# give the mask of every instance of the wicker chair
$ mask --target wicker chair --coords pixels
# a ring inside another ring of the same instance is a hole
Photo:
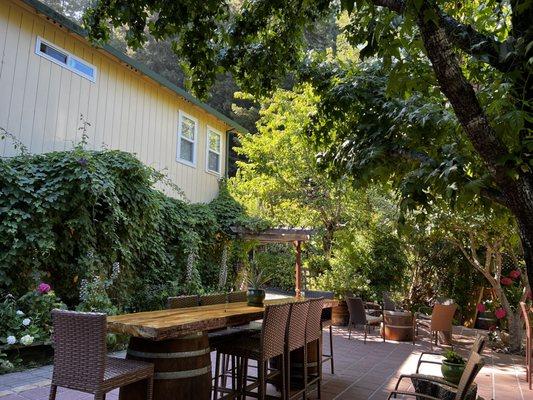
[[[322,310],[322,315],[321,320],[322,328],[329,328],[329,354],[323,354],[323,362],[330,362],[331,369],[331,373],[334,374],[334,355],[333,348],[332,315],[332,308],[326,308]],[[305,298],[315,298],[334,299],[334,292],[328,291],[305,291]]]
[[[417,389],[413,392],[402,391],[398,390],[398,386],[403,378],[410,378],[414,381],[423,381],[434,384],[432,387],[436,389],[437,393],[443,392],[447,394],[452,394],[454,400],[462,400],[466,399],[470,392],[474,380],[478,373],[484,365],[483,358],[478,353],[472,352],[467,362],[461,379],[457,385],[448,382],[441,378],[437,377],[417,374],[407,375],[401,375],[398,380],[395,389],[389,395],[388,400],[392,397],[396,398],[399,395],[416,397],[416,399],[420,399],[441,400],[442,397],[438,394],[439,397],[421,392]]]
[[[95,400],[104,400],[106,393],[114,389],[139,381],[146,380],[146,399],[152,399],[154,366],[145,362],[108,357],[106,350],[106,315],[98,313],[85,313],[61,310],[52,310],[54,354],[54,365],[49,400],[55,400],[58,386],[93,394]]]
[[[219,293],[215,294],[203,295],[199,297],[200,306],[202,306],[219,304],[223,304],[227,302],[227,295],[224,293]]]
[[[368,331],[368,326],[379,326],[382,321],[382,317],[371,316],[366,313],[365,305],[361,298],[348,297],[346,300],[350,316],[348,325],[349,329],[349,339],[351,339],[351,335],[352,325],[355,329],[356,326],[364,326],[364,344],[366,342]]]
[[[388,311],[394,311],[398,309],[396,302],[393,301],[388,291],[385,291],[381,294],[383,294],[383,310]]]
[[[429,317],[422,315],[418,315],[417,320],[417,334],[418,332],[418,326],[421,325],[429,329],[431,335],[434,335],[434,342],[436,346],[438,343],[438,332],[442,332],[452,334],[453,326],[453,317],[457,308],[457,304],[435,304],[433,308],[431,316]]]
[[[316,352],[317,356],[316,365],[317,370],[315,375],[309,375],[309,369],[313,367],[313,363],[309,363],[307,350],[305,354],[303,371],[304,379],[304,383],[305,395],[311,390],[312,386],[316,384],[318,397],[320,400],[321,396],[322,366],[322,330],[321,319],[324,301],[321,297],[317,299],[311,299],[309,305],[308,318],[307,316],[305,337],[306,345],[306,349],[310,344],[316,346]]]
[[[520,302],[520,305],[525,325],[526,341],[525,357],[526,371],[526,380],[529,384],[529,389],[532,389],[532,368],[533,336],[532,310],[525,302]]]
[[[253,335],[241,337],[234,341],[221,344],[217,350],[215,368],[215,382],[213,392],[214,400],[219,392],[229,392],[237,397],[256,396],[261,400],[266,399],[266,381],[281,374],[282,385],[281,390],[281,398],[285,393],[285,375],[284,366],[285,334],[289,317],[291,304],[286,304],[266,306],[265,310],[262,328],[259,336]],[[223,354],[237,360],[237,379],[233,369],[232,389],[220,388],[218,382],[221,358]],[[249,360],[256,360],[258,368],[258,379],[250,385],[247,385],[248,377],[247,371]],[[280,370],[276,370],[269,373],[268,365],[269,359],[281,356]],[[250,392],[254,387],[258,389],[257,393]]]
[[[188,296],[184,296],[170,297],[167,300],[167,308],[169,309],[182,308],[199,306],[199,296],[197,295],[192,295]]]
[[[285,339],[285,380],[286,386],[285,399],[289,400],[300,396],[305,390],[305,384],[302,389],[291,394],[291,369],[290,364],[291,356],[291,352],[299,349],[303,349],[303,360],[306,360],[307,356],[306,339],[306,326],[310,304],[309,300],[302,302],[298,302],[291,305],[289,320],[287,327]]]
[[[442,356],[442,353],[430,352],[422,352],[420,356],[417,364],[416,373],[419,373],[420,367],[423,363],[430,364],[434,364],[441,365],[443,360],[434,360],[436,359],[431,360],[423,359],[424,355]],[[486,343],[486,339],[485,336],[478,334],[471,348],[470,353],[471,355],[473,352],[481,354]]]
[[[229,303],[242,302],[246,302],[247,300],[247,292],[245,291],[234,291],[227,294],[228,301]]]

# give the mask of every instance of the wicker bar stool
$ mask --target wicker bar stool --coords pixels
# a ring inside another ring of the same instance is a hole
[[[214,400],[219,392],[227,392],[238,397],[254,396],[261,400],[266,399],[266,381],[281,374],[282,385],[281,390],[281,398],[285,393],[285,376],[284,365],[285,335],[287,327],[291,304],[284,304],[267,306],[265,310],[262,328],[259,337],[252,335],[241,337],[237,340],[221,344],[217,350],[215,370]],[[233,369],[232,389],[220,388],[218,384],[221,356],[224,354],[237,360],[237,377]],[[249,359],[257,362],[258,374],[257,380],[251,384],[247,385],[248,378],[247,371]],[[279,356],[281,359],[280,370],[269,372],[268,364],[271,359]],[[255,388],[259,389],[257,393],[251,392]]]
[[[332,315],[332,308],[326,308],[322,310],[321,323],[322,328],[329,328],[329,354],[323,354],[323,362],[330,362],[331,369],[331,373],[334,374],[334,355],[333,348]],[[334,299],[335,294],[331,291],[305,291],[305,298],[315,298]]]
[[[285,399],[289,400],[300,396],[305,390],[305,385],[299,390],[292,394],[291,393],[291,352],[299,349],[303,349],[303,357],[304,363],[307,358],[306,339],[306,327],[310,304],[310,301],[293,303],[291,306],[289,318],[287,326],[285,341],[285,382],[286,388],[285,395]]]
[[[229,303],[242,302],[246,302],[247,300],[247,292],[245,291],[236,291],[228,293],[228,301]]]
[[[190,296],[185,296],[169,297],[167,300],[167,309],[183,308],[199,306],[199,295],[188,295]]]
[[[309,369],[314,366],[309,361],[309,351],[306,351],[304,361],[303,373],[304,377],[304,397],[315,383],[317,386],[317,390],[318,398],[321,398],[322,363],[322,332],[321,319],[324,301],[322,298],[310,299],[308,315],[306,323],[306,331],[305,335],[306,347],[311,344],[316,346],[317,357],[316,364],[316,373],[310,377],[309,374]]]
[[[93,394],[95,400],[104,400],[107,392],[138,381],[146,380],[146,400],[152,400],[154,367],[151,363],[107,357],[106,338],[107,323],[105,314],[97,313],[85,313],[61,310],[52,310],[53,326],[54,364],[49,400],[55,400],[58,386]]]
[[[223,304],[227,302],[227,295],[224,293],[217,293],[215,294],[203,295],[199,297],[200,305],[201,306],[220,304]]]

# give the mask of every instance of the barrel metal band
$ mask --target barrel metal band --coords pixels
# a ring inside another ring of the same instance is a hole
[[[145,352],[128,349],[127,354],[134,357],[156,359],[162,359],[183,358],[194,357],[204,355],[210,353],[210,348],[204,348],[204,349],[188,351],[180,352],[157,353],[149,352]]]
[[[182,379],[194,377],[204,375],[211,371],[210,365],[202,368],[191,370],[182,371],[166,372],[158,372],[154,373],[154,379],[159,380],[167,380]]]
[[[386,324],[387,329],[388,328],[405,329],[413,329],[413,326],[411,325],[402,325],[404,326],[392,325]]]

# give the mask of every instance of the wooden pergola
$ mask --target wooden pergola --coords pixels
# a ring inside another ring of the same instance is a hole
[[[231,227],[231,229],[240,239],[257,241],[259,244],[282,243],[293,243],[296,251],[295,276],[295,292],[297,297],[301,297],[302,271],[301,248],[301,243],[309,240],[313,231],[312,229],[296,228],[289,228],[285,227],[281,228],[274,228],[257,231],[253,231],[247,230],[241,227]]]

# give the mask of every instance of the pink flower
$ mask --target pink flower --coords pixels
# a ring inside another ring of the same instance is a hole
[[[507,277],[502,277],[500,280],[501,284],[505,286],[509,286],[513,284],[513,280]]]
[[[506,312],[505,309],[501,308],[497,308],[499,309],[495,310],[495,314],[496,318],[501,319],[502,319],[506,316]]]
[[[481,313],[484,313],[486,311],[486,307],[483,303],[479,303],[477,306],[477,311]]]
[[[531,290],[528,290],[526,294],[526,298],[530,300],[533,299],[533,298]]]
[[[51,289],[51,287],[49,284],[42,282],[38,285],[37,291],[38,290],[39,293],[44,294],[48,293]]]
[[[509,273],[509,277],[513,279],[516,279],[520,277],[521,273],[522,272],[518,269],[514,270]]]

